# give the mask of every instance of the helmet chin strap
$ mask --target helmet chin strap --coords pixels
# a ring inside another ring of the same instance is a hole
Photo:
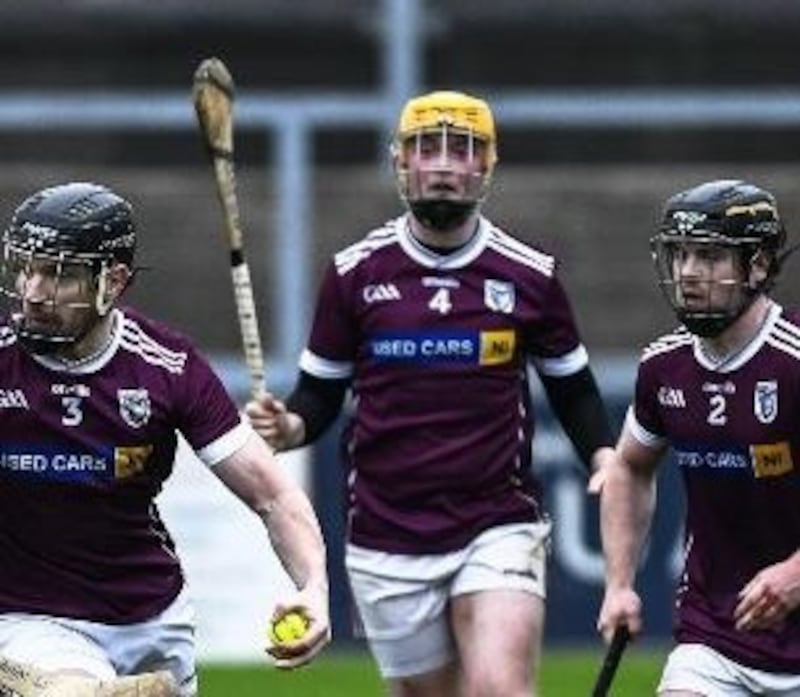
[[[109,330],[108,336],[104,338],[100,347],[85,355],[72,358],[63,355],[63,351],[79,343],[88,336],[91,331],[95,329],[102,320],[102,317],[95,317],[93,321],[85,323],[81,330],[72,337],[63,335],[55,336],[48,336],[26,330],[20,326],[16,331],[18,339],[25,349],[36,355],[54,358],[68,365],[76,365],[88,363],[104,352],[113,339],[114,329]],[[24,319],[19,315],[20,322]]]
[[[100,317],[105,316],[113,306],[114,300],[110,293],[107,292],[108,288],[107,273],[108,267],[104,266],[98,275],[98,284],[95,299],[95,309]]]
[[[61,349],[73,343],[75,339],[64,336],[52,336],[28,330],[24,326],[24,316],[22,312],[11,314],[10,323],[18,340],[26,350],[35,355],[51,355],[56,353]]]
[[[762,293],[763,284],[759,284],[756,288],[748,287],[744,290],[744,298],[735,309],[729,311],[704,314],[688,312],[676,307],[676,313],[679,319],[691,333],[703,338],[711,339],[720,335],[743,315]]]
[[[449,232],[464,224],[477,207],[476,201],[425,200],[409,202],[409,208],[416,219],[424,226],[429,229],[441,232]]]

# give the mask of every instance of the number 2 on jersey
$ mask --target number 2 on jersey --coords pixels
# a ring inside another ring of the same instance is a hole
[[[710,411],[706,421],[711,425],[720,426],[727,424],[727,416],[725,412],[726,408],[726,400],[724,396],[720,394],[715,394],[710,397]]]

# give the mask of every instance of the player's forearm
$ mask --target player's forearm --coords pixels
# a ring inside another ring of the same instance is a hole
[[[619,459],[607,474],[602,492],[600,512],[601,535],[606,564],[606,587],[620,588],[633,586],[640,553],[648,534],[655,506],[655,479],[652,473],[636,471]]]
[[[327,592],[328,583],[326,567],[325,544],[317,520],[307,496],[302,491],[289,490],[274,498],[266,508],[257,511],[265,524],[273,547],[279,559],[298,589],[314,585]]]

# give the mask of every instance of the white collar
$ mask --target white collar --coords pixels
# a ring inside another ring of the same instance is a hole
[[[454,251],[447,253],[439,253],[420,243],[411,232],[409,214],[403,217],[399,232],[399,239],[401,247],[409,257],[425,267],[445,270],[462,268],[476,259],[485,248],[489,237],[490,223],[482,216],[478,217],[476,232],[468,242]]]
[[[775,323],[782,313],[782,308],[777,302],[770,300],[770,304],[765,317],[755,335],[744,345],[720,358],[715,360],[704,348],[700,337],[693,337],[693,348],[695,358],[700,365],[708,370],[721,373],[727,373],[732,372],[740,368],[756,354],[765,342]]]
[[[121,310],[114,308],[112,312],[112,319],[109,337],[102,347],[92,354],[83,358],[72,361],[61,359],[53,356],[32,354],[32,358],[45,367],[56,372],[60,372],[76,374],[87,374],[96,372],[106,365],[115,355],[121,340],[124,316]]]

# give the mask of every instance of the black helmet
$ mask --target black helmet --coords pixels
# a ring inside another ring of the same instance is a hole
[[[43,190],[29,197],[17,208],[5,233],[5,243],[20,249],[38,254],[73,255],[87,259],[115,261],[132,266],[135,251],[136,237],[131,204],[106,187],[91,183],[68,183]]]
[[[35,353],[49,353],[73,344],[85,337],[110,310],[119,293],[109,291],[109,278],[119,279],[120,264],[132,271],[136,242],[131,204],[105,186],[89,183],[69,183],[42,190],[23,201],[15,211],[4,233],[0,291],[8,301],[11,326],[22,343]],[[46,284],[28,285],[34,275],[48,279]],[[129,283],[132,272],[123,282]],[[32,291],[26,301],[27,288]],[[25,311],[26,304],[34,315]]]
[[[658,234],[651,239],[651,249],[661,285],[678,317],[691,332],[703,336],[717,336],[747,309],[753,300],[772,286],[778,273],[784,256],[781,252],[786,240],[786,232],[779,215],[775,197],[767,191],[747,182],[736,180],[719,180],[704,183],[668,198],[663,211]],[[740,298],[724,308],[710,306],[701,310],[686,308],[682,301],[678,278],[673,264],[674,254],[679,245],[687,243],[735,248],[744,276]],[[762,255],[769,265],[763,279],[756,282],[749,280],[755,259]]]

